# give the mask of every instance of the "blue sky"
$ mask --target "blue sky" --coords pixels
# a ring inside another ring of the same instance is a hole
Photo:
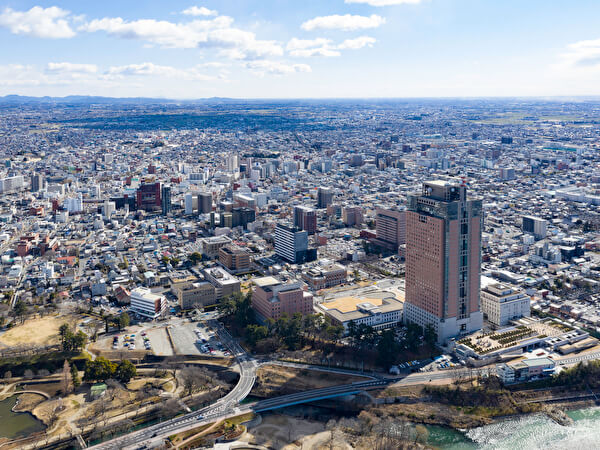
[[[201,2],[156,0],[50,1],[0,1],[0,94],[51,95],[88,94],[92,95],[197,98],[220,96],[246,98],[537,96],[600,95],[600,29],[598,25],[600,2],[591,0],[209,0]]]

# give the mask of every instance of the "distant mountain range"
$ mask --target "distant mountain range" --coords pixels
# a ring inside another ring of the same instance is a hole
[[[178,100],[159,98],[150,98],[140,97],[122,98],[94,96],[85,96],[73,95],[62,97],[51,97],[47,96],[41,97],[24,96],[16,95],[7,95],[0,98],[0,104],[145,104],[172,104],[195,103],[237,103],[243,101],[234,99],[217,97],[211,98],[191,100]]]

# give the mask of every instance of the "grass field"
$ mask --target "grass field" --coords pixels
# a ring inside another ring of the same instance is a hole
[[[58,330],[61,325],[65,323],[72,324],[78,322],[80,317],[71,315],[69,316],[50,316],[26,320],[24,324],[15,326],[4,333],[0,336],[0,348],[22,345],[37,345],[44,346],[57,344],[59,342],[58,335]]]

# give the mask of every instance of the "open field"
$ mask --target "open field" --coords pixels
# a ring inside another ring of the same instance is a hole
[[[68,316],[50,316],[26,320],[24,324],[13,327],[0,336],[0,348],[22,345],[53,345],[58,343],[58,330],[61,325],[65,323],[70,324],[75,324],[82,318],[78,316],[70,315]]]

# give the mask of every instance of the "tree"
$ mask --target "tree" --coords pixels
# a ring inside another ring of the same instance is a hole
[[[61,346],[63,347],[63,351],[65,349],[67,336],[70,332],[71,333],[69,325],[66,322],[59,327],[59,334],[61,342]]]
[[[254,346],[260,341],[267,338],[269,334],[269,329],[265,326],[251,324],[246,327],[246,337],[250,345]]]
[[[104,381],[112,377],[116,370],[116,365],[113,363],[102,357],[97,357],[94,361],[90,360],[86,361],[85,369],[84,374],[84,380],[89,381]]]
[[[129,315],[125,312],[123,312],[119,315],[118,322],[118,326],[119,330],[120,330],[127,327],[130,323],[130,319]]]
[[[78,388],[81,384],[81,380],[79,376],[79,372],[75,364],[76,363],[73,363],[70,368],[71,374],[71,378],[74,388]]]
[[[383,331],[381,337],[377,346],[377,363],[383,367],[389,368],[395,361],[399,350],[398,345],[396,341],[394,331],[389,329]]]
[[[73,382],[72,377],[71,368],[67,360],[65,359],[62,372],[61,379],[61,391],[64,396],[72,392],[73,388]]]
[[[202,261],[202,255],[198,252],[193,252],[193,253],[189,255],[188,260],[189,260],[191,264],[196,265],[200,262]]]
[[[137,375],[137,371],[135,365],[128,360],[122,360],[116,369],[115,375],[118,380],[124,383],[128,383],[131,379]]]
[[[22,300],[18,300],[15,305],[13,313],[14,311],[15,318],[20,318],[22,323],[24,322],[24,318],[26,315],[28,311],[28,309],[26,305]]]
[[[425,327],[424,332],[424,339],[427,344],[431,347],[434,347],[437,341],[437,334],[435,331],[434,327],[430,324],[429,324]]]

